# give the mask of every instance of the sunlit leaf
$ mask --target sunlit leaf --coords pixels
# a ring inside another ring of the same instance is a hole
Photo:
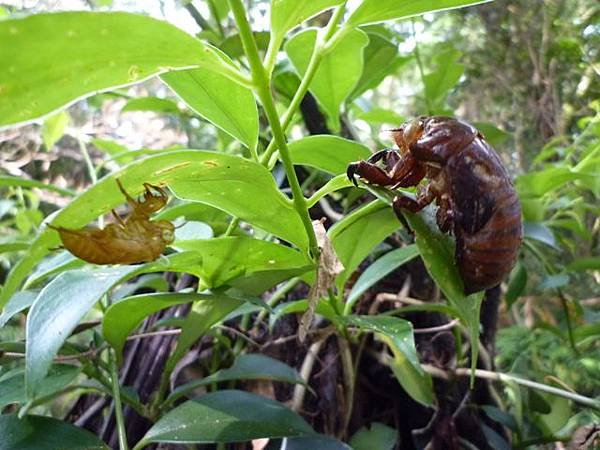
[[[270,46],[277,48],[280,46],[286,33],[293,28],[311,17],[329,8],[342,4],[344,0],[312,0],[308,2],[304,1],[290,0],[274,0],[271,6],[271,41]]]
[[[348,23],[354,26],[365,24],[381,22],[389,20],[396,20],[405,19],[416,16],[435,11],[450,9],[487,2],[488,0],[405,0],[401,1],[395,0],[364,0],[352,14],[348,20]]]
[[[313,135],[294,141],[289,144],[289,149],[291,153],[294,164],[308,165],[330,173],[336,175],[345,173],[349,163],[359,160],[367,159],[371,154],[368,147],[354,141],[331,135]]]
[[[224,71],[225,64],[213,49],[170,24],[145,16],[121,12],[85,12],[81,11],[38,14],[22,18],[3,20],[0,24],[0,61],[4,61],[5,69],[0,72],[0,126],[29,121],[99,91],[140,82],[154,75],[173,70],[199,67],[209,70]]]
[[[363,32],[357,29],[347,33],[331,51],[324,56],[314,76],[309,88],[312,93],[329,116],[334,127],[339,127],[339,116],[340,108],[354,88],[359,80],[363,70],[363,48],[368,44],[368,36]],[[317,35],[317,29],[308,29],[294,35],[285,45],[285,49],[299,75],[304,75],[309,63]]]
[[[259,127],[257,106],[252,91],[223,76],[217,72],[200,69],[168,73],[161,76],[162,80],[195,112],[239,140],[249,148],[254,149],[257,144]]]

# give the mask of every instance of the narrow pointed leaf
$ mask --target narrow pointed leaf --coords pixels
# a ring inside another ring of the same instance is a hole
[[[348,23],[354,26],[381,22],[389,20],[396,20],[405,19],[431,12],[456,8],[488,2],[492,0],[384,0],[364,0],[352,14],[348,20]]]

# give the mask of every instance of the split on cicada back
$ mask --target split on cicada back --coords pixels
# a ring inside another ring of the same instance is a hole
[[[115,179],[119,188],[132,210],[128,216],[122,219],[112,210],[116,223],[112,223],[101,229],[90,225],[80,229],[70,229],[49,224],[47,226],[59,232],[64,248],[74,255],[88,262],[96,264],[132,264],[153,261],[160,257],[167,245],[171,244],[174,240],[175,227],[171,222],[164,220],[151,221],[150,215],[162,209],[168,202],[168,193],[163,187],[152,185],[148,183],[143,184],[145,190],[140,199],[136,199],[129,195],[122,185],[119,179]]]

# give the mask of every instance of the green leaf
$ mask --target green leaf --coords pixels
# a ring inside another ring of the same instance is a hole
[[[81,368],[71,365],[61,364],[57,364],[50,367],[48,374],[36,398],[41,399],[45,397],[50,397],[61,390],[73,381],[81,372]],[[0,383],[0,410],[10,404],[16,403],[23,404],[28,400],[25,393],[25,375],[24,370],[18,370],[11,376],[3,377]]]
[[[331,179],[323,186],[317,191],[309,198],[307,200],[307,207],[310,208],[316,204],[320,199],[329,194],[336,191],[353,186],[352,182],[349,179],[345,173],[335,177]]]
[[[240,300],[229,296],[221,296],[220,301],[214,302],[195,302],[190,311],[183,320],[181,326],[181,333],[177,341],[177,345],[167,361],[164,369],[167,373],[171,373],[175,368],[176,365],[187,352],[192,345],[209,330],[212,326],[225,319],[229,314],[240,306]]]
[[[231,66],[223,62],[214,49],[168,23],[144,16],[121,12],[61,12],[39,14],[0,22],[0,60],[6,63],[5,69],[0,74],[0,126],[24,122],[40,117],[86,96],[116,87],[138,83],[152,76],[172,70],[196,68],[231,72]]]
[[[166,403],[172,403],[179,398],[189,393],[198,387],[226,381],[245,380],[268,380],[285,382],[293,384],[301,384],[306,385],[306,383],[295,369],[275,359],[259,354],[243,354],[237,357],[233,365],[227,369],[222,369],[204,378],[191,381],[176,388],[167,399]]]
[[[297,414],[288,409],[280,403],[251,393],[234,390],[223,390],[202,396],[195,400],[185,402],[167,413],[158,420],[134,449],[142,449],[145,445],[155,442],[188,443],[244,442],[254,439],[308,436],[316,434],[306,422]]]
[[[363,427],[354,434],[350,440],[350,444],[353,450],[392,450],[394,449],[399,438],[399,434],[398,431],[388,426],[378,422],[371,423],[371,428]]]
[[[59,252],[42,261],[30,275],[25,282],[25,287],[29,287],[38,284],[45,279],[60,272],[63,272],[67,270],[83,266],[85,262],[79,259],[67,251],[59,251]]]
[[[62,421],[48,417],[28,415],[20,419],[15,413],[7,415],[0,415],[0,441],[4,449],[11,450],[54,450],[58,449],[65,450],[110,450],[107,446],[91,432]]]
[[[354,141],[331,135],[313,135],[294,141],[289,144],[289,148],[294,164],[311,166],[330,173],[334,175],[345,174],[348,164],[354,161],[367,159],[372,154],[367,147]]]
[[[336,283],[340,289],[361,262],[371,251],[380,242],[400,227],[400,223],[391,209],[384,202],[376,201],[349,214],[332,226],[328,231],[329,237],[340,260],[346,269],[338,275]]]
[[[462,53],[452,48],[437,54],[434,58],[434,64],[436,68],[433,72],[426,74],[423,79],[425,90],[425,95],[430,105],[432,105],[436,108],[441,108],[445,101],[447,94],[457,84],[465,69],[464,65],[456,62]]]
[[[125,266],[91,270],[76,270],[63,273],[53,280],[42,290],[33,304],[27,318],[26,379],[26,390],[28,398],[35,398],[44,386],[44,379],[57,352],[77,324],[89,310],[102,296],[112,286],[138,269],[134,266]]]
[[[308,2],[295,0],[276,0],[272,2],[271,11],[271,41],[269,46],[278,49],[286,33],[296,26],[310,18],[329,8],[342,4],[345,0],[312,0]]]
[[[355,113],[355,118],[363,120],[372,124],[390,124],[396,126],[400,124],[405,122],[405,117],[400,115],[393,110],[378,108],[374,108],[368,111],[360,111],[360,110]]]
[[[139,195],[143,190],[142,183],[167,184],[180,198],[197,201],[216,207],[296,245],[306,251],[308,241],[301,219],[289,201],[278,189],[270,172],[261,165],[240,157],[199,150],[180,150],[156,155],[132,163],[120,171],[105,178],[81,194],[54,217],[52,224],[74,229],[83,227],[99,216],[125,202],[114,178],[119,178],[131,196]],[[32,243],[30,249],[12,270],[0,295],[1,308],[37,263],[48,253],[50,248],[59,245],[58,233],[45,228]]]
[[[348,304],[353,304],[365,292],[383,278],[396,269],[419,255],[419,251],[415,243],[404,247],[398,248],[387,253],[378,259],[367,268],[360,276],[353,286],[347,300]]]
[[[528,197],[538,197],[555,190],[561,187],[570,181],[576,180],[582,178],[582,174],[574,171],[566,167],[548,167],[542,171],[526,173],[517,177],[515,181],[516,186],[519,196]]]
[[[555,249],[556,250],[560,250],[560,248],[557,244],[554,235],[550,229],[542,222],[534,222],[524,221],[523,226],[523,230],[524,238],[534,240],[545,244]]]
[[[277,306],[269,317],[269,327],[271,330],[276,323],[283,315],[301,312],[305,312],[308,308],[308,300],[299,300],[283,303]],[[316,308],[316,313],[335,323],[337,322],[338,315],[329,302],[318,300]]]
[[[472,351],[471,358],[471,383],[473,383],[479,348],[478,344],[480,324],[479,320],[481,304],[483,300],[484,293],[480,292],[465,296],[464,291],[464,285],[455,262],[454,253],[455,242],[447,235],[442,233],[437,226],[431,208],[427,208],[423,214],[404,213],[409,224],[415,233],[417,245],[426,268],[429,273],[455,310],[459,318],[468,329]]]
[[[44,121],[42,128],[42,136],[44,144],[47,150],[52,149],[55,144],[64,134],[65,129],[70,120],[69,114],[65,111],[62,111],[47,117]]]
[[[309,88],[331,120],[334,127],[339,128],[339,114],[340,108],[354,88],[359,80],[363,70],[363,49],[368,43],[368,38],[365,33],[357,29],[353,29],[344,35],[335,47],[323,57]],[[294,35],[285,45],[285,49],[296,70],[302,77],[305,73],[317,38],[317,29],[308,29]]]
[[[510,137],[510,133],[503,130],[490,123],[484,122],[474,122],[473,124],[484,136],[487,142],[494,147],[499,145],[506,141]]]
[[[30,307],[33,303],[39,292],[31,291],[22,291],[14,294],[8,302],[0,315],[0,328],[2,328],[13,316],[26,309]]]
[[[570,276],[567,274],[558,274],[556,275],[548,275],[544,277],[541,283],[536,287],[540,291],[554,289],[566,286],[570,281]]]
[[[200,274],[203,288],[212,288],[228,284],[244,291],[249,294],[258,294],[278,283],[286,279],[309,271],[313,266],[305,255],[291,248],[282,245],[247,237],[231,237],[231,236],[207,240],[192,240],[174,243],[175,247],[184,250],[192,250],[202,255]]]
[[[364,50],[364,66],[362,74],[350,97],[355,98],[359,96],[366,91],[377,87],[385,77],[395,70],[398,66],[399,59],[397,58],[398,54],[398,46],[389,40],[376,33],[367,33],[369,40],[368,44]],[[405,58],[402,62],[407,62],[410,58]]]
[[[144,97],[129,99],[120,112],[145,111],[149,111],[159,113],[169,113],[176,114],[180,112],[179,108],[173,100],[151,96],[149,97]],[[103,140],[94,139],[94,145],[98,142]],[[111,144],[115,144],[114,142],[108,141]],[[126,148],[119,146],[124,150],[126,150]]]
[[[518,298],[520,296],[521,296],[526,286],[528,277],[527,275],[527,271],[524,265],[520,260],[517,264],[513,270],[510,277],[507,290],[505,295],[505,299],[507,304],[507,308],[510,308]]]
[[[591,270],[591,271],[600,270],[600,257],[584,257],[582,258],[578,258],[574,261],[567,265],[567,270],[572,271],[581,272]]]
[[[250,149],[254,150],[257,144],[259,127],[257,106],[252,91],[225,77],[219,73],[199,69],[163,74],[161,78],[193,111],[240,141]]]
[[[378,333],[378,337],[390,347],[394,356],[391,367],[398,381],[410,396],[418,402],[427,406],[433,406],[434,400],[433,387],[431,377],[421,368],[415,348],[412,324],[405,320],[393,317],[379,316],[345,316],[344,321],[349,325],[356,326],[363,330]]]
[[[107,310],[104,317],[102,325],[102,332],[104,337],[115,350],[120,363],[123,349],[127,338],[130,333],[139,326],[146,317],[156,312],[176,305],[195,302],[217,303],[221,301],[226,301],[231,298],[225,295],[209,294],[175,293],[155,293],[134,296],[125,298],[118,302],[111,305]]]
[[[352,14],[348,20],[348,24],[354,26],[381,22],[389,20],[396,20],[405,19],[430,12],[450,9],[483,3],[491,0],[405,0],[401,1],[395,0],[364,0]]]

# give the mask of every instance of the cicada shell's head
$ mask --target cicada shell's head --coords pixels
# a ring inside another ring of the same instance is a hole
[[[160,210],[167,204],[168,200],[168,195],[165,189],[159,186],[152,185],[144,182],[145,191],[143,195],[143,199],[138,205],[141,209],[144,214],[149,215]]]
[[[407,153],[412,145],[422,136],[425,126],[423,117],[419,117],[405,123],[398,128],[391,130],[393,139],[394,139],[399,149],[402,154]]]

